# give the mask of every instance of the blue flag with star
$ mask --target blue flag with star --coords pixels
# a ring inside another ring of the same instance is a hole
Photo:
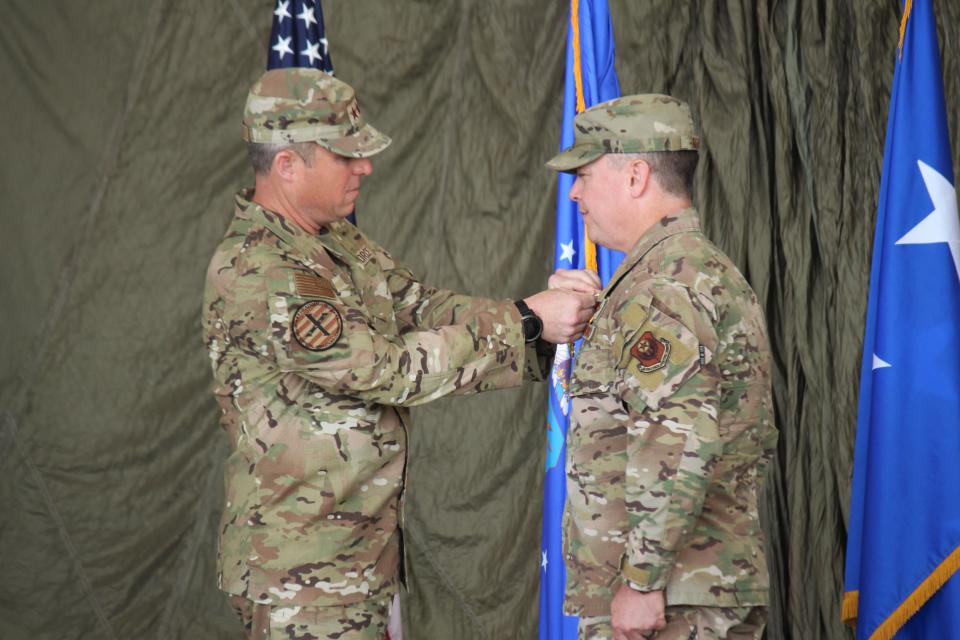
[[[844,619],[856,625],[856,639],[960,638],[960,548],[960,246],[960,226],[949,142],[935,18],[931,0],[907,2],[902,49],[897,55],[889,111],[873,251],[861,377],[845,578]]]
[[[566,496],[565,445],[569,411],[568,380],[572,367],[571,353],[567,345],[559,345],[552,371],[548,403],[547,453],[542,530],[539,635],[539,640],[576,640],[578,619],[563,613],[565,571],[562,544],[562,521]],[[580,74],[585,108],[620,96],[619,83],[614,65],[614,42],[607,0],[573,0],[578,20],[568,28],[562,126],[560,149],[566,148],[574,142],[573,122],[577,103],[574,55],[575,39],[579,45]],[[554,267],[568,269],[585,267],[585,239],[584,226],[576,204],[567,197],[575,177],[566,173],[558,173],[555,251]],[[623,258],[623,253],[597,246],[597,268],[602,281],[605,285]],[[578,36],[574,39],[574,25]]]

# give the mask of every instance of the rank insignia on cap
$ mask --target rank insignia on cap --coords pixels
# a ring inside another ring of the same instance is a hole
[[[348,109],[348,116],[352,124],[356,124],[360,120],[361,116],[361,111],[358,103],[355,99],[350,105]]]
[[[321,301],[310,301],[301,306],[294,315],[291,325],[294,337],[301,346],[312,351],[322,351],[334,346],[341,336],[342,332],[342,320],[340,314],[331,304]]]
[[[324,278],[316,274],[304,271],[298,271],[294,273],[294,278],[297,294],[304,297],[312,297],[337,298],[336,290],[330,282]]]
[[[645,331],[630,350],[630,355],[639,361],[639,371],[646,373],[653,372],[666,366],[670,352],[670,344],[668,340],[661,338],[657,338],[649,331]]]

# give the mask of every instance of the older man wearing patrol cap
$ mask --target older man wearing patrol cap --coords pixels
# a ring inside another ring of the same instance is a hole
[[[226,465],[226,506],[220,530],[219,579],[252,638],[381,640],[398,579],[400,498],[404,485],[407,408],[443,396],[510,387],[546,375],[553,344],[576,339],[595,307],[593,293],[551,290],[517,301],[475,298],[427,287],[348,221],[363,178],[373,170],[368,157],[382,151],[391,140],[365,122],[351,86],[312,68],[267,71],[250,90],[242,126],[255,176],[255,188],[238,193],[234,217],[209,266],[202,323],[215,379],[215,393],[232,450]]]
[[[699,144],[687,104],[665,95],[637,95],[604,102],[575,117],[575,143],[547,163],[553,170],[577,173],[569,197],[578,203],[591,239],[628,254],[600,296],[600,304],[588,327],[570,380],[571,420],[567,444],[568,501],[565,534],[568,613],[579,615],[581,639],[636,640],[643,638],[760,638],[765,624],[769,581],[757,508],[758,493],[776,442],[770,380],[770,356],[764,319],[755,294],[730,259],[702,234],[691,196]],[[577,272],[557,272],[549,285],[588,290],[592,280]]]

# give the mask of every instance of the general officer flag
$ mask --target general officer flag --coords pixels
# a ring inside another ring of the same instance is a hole
[[[558,348],[552,372],[548,403],[548,437],[542,532],[539,635],[540,640],[577,640],[577,618],[563,614],[565,572],[562,545],[562,520],[566,496],[565,445],[569,407],[567,384],[571,369],[571,352],[565,344]],[[560,149],[573,144],[573,119],[576,113],[600,102],[620,96],[619,82],[614,66],[614,42],[607,0],[572,0],[567,41],[565,82]],[[605,285],[623,258],[623,253],[593,246],[587,238],[576,204],[567,198],[575,177],[559,172],[557,195],[557,215],[554,268],[589,268],[596,269]]]
[[[891,95],[873,251],[862,367],[845,581],[844,619],[856,625],[856,638],[960,638],[960,577],[953,575],[960,564],[960,412],[960,234],[934,13],[931,0],[907,0]]]

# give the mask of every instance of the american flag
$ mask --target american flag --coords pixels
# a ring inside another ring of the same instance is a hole
[[[313,67],[334,75],[326,36],[322,8],[319,0],[276,0],[273,18],[267,63],[267,70],[290,67]],[[356,213],[352,212],[347,218],[352,224],[356,224]]]
[[[320,0],[276,0],[267,62],[267,69],[290,67],[312,67],[333,74],[333,68],[328,49]]]

